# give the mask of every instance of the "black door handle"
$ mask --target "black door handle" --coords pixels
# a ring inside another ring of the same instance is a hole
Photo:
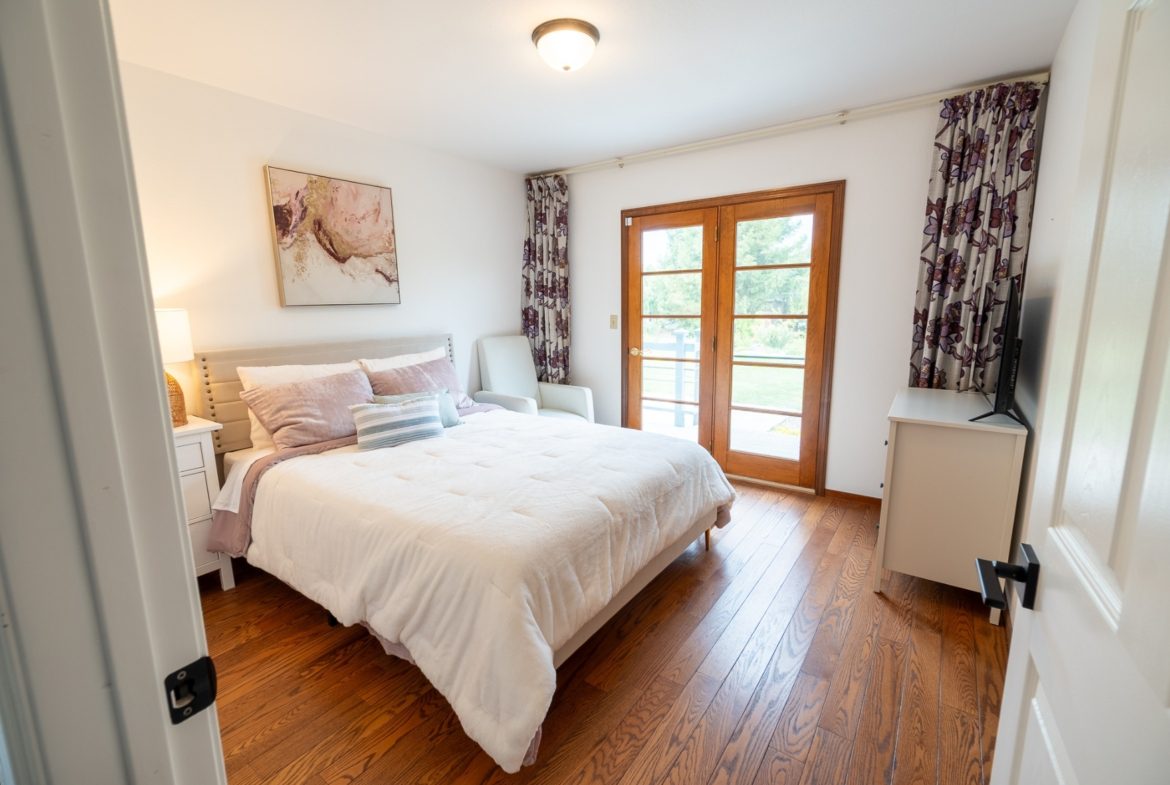
[[[980,581],[982,598],[985,605],[1001,610],[1006,608],[1006,598],[998,579],[1002,577],[1024,584],[1022,607],[1033,610],[1040,568],[1040,564],[1031,545],[1022,543],[1019,548],[1024,564],[1019,565],[1008,562],[993,561],[977,558],[976,563]]]

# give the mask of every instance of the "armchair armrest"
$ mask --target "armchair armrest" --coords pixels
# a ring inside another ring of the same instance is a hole
[[[510,395],[487,391],[481,391],[474,394],[473,398],[477,403],[494,404],[509,410],[525,414],[537,415],[538,407],[535,399],[527,397]]]
[[[539,387],[542,403],[545,408],[562,410],[581,416],[589,422],[595,422],[592,391],[589,387],[540,382]]]

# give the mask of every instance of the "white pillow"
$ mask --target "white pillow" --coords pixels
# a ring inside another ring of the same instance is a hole
[[[261,386],[289,383],[361,370],[357,361],[350,361],[342,363],[309,365],[292,365],[249,367],[237,367],[237,372],[245,391]],[[275,448],[272,438],[249,408],[248,414],[251,428],[250,438],[253,448]]]
[[[415,365],[447,357],[447,348],[442,346],[428,351],[416,353],[399,355],[376,359],[361,359],[357,361],[367,374]]]

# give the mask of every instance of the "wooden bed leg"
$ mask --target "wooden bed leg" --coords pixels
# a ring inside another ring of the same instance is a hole
[[[710,552],[711,544],[711,528],[705,530],[704,536],[705,538],[705,550]]]

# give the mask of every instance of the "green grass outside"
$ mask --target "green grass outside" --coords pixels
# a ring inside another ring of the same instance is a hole
[[[733,373],[733,403],[738,405],[773,408],[799,412],[802,408],[803,390],[803,370],[766,368],[755,366],[735,366]],[[659,364],[646,361],[643,378],[643,395],[647,397],[674,399],[676,395],[675,380],[675,370],[672,364]],[[683,399],[697,399],[696,386],[697,365],[688,363],[685,370]]]

